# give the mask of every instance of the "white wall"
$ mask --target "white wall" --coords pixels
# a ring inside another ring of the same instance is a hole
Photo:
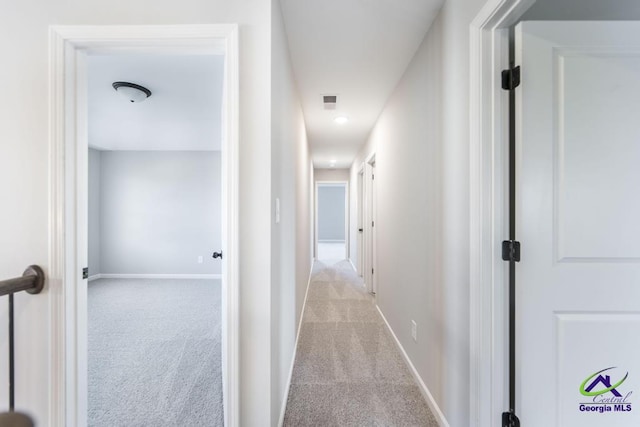
[[[314,181],[326,181],[331,182],[344,181],[348,182],[350,177],[350,173],[349,169],[314,169]]]
[[[100,230],[101,226],[100,221],[100,185],[101,163],[101,151],[89,147],[88,186],[88,265],[90,277],[95,275],[101,273],[100,234]]]
[[[286,393],[295,346],[296,333],[311,266],[310,230],[311,226],[310,199],[310,185],[312,174],[305,124],[296,83],[292,71],[286,35],[279,0],[273,0],[272,21],[272,131],[272,198],[271,248],[272,252],[271,289],[272,328],[271,367],[272,377],[270,401],[271,405],[271,425],[277,425]],[[280,222],[275,222],[275,199],[280,199]]]
[[[27,2],[17,2],[1,9],[0,26],[6,36],[0,39],[3,62],[12,66],[0,67],[0,80],[13,83],[5,86],[0,103],[0,191],[3,206],[12,206],[0,212],[0,278],[19,276],[27,265],[35,263],[48,269],[49,251],[48,240],[51,230],[48,213],[49,173],[48,160],[49,122],[48,27],[52,25],[179,24],[239,23],[240,27],[240,200],[240,338],[241,356],[239,369],[242,374],[240,390],[241,422],[243,426],[264,426],[264,420],[270,418],[270,402],[264,397],[270,394],[270,271],[271,143],[270,139],[271,117],[271,0],[184,0],[180,2],[169,0],[116,0],[108,2],[100,0],[34,0]],[[35,296],[22,293],[16,296],[16,407],[34,413],[40,426],[49,426],[50,306],[51,289]],[[0,330],[6,330],[6,303],[1,301]],[[7,407],[7,387],[0,387],[0,407]],[[0,334],[0,356],[7,353],[6,334]],[[6,373],[5,357],[1,357],[0,372]]]
[[[102,151],[100,157],[100,227],[99,254],[101,273],[112,274],[221,274],[221,262],[211,257],[212,252],[221,249],[221,152],[141,151]],[[95,246],[90,237],[89,243],[90,249]],[[203,263],[198,263],[198,256],[203,256]]]
[[[351,168],[352,195],[356,194],[357,174],[363,160],[372,152],[376,153],[378,259],[385,261],[377,263],[378,283],[377,302],[419,373],[452,427],[465,427],[469,425],[469,235],[469,97],[468,93],[469,45],[469,25],[485,0],[449,0],[445,4],[400,82],[387,103],[368,141]],[[418,341],[414,342],[410,335],[411,319],[418,324]],[[351,207],[356,207],[352,197]],[[353,220],[352,235],[356,224]]]

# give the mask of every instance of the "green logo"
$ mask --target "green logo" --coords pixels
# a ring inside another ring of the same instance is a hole
[[[621,394],[615,389],[618,387],[628,378],[628,371],[626,374],[620,381],[612,385],[610,375],[600,375],[601,373],[616,368],[614,367],[610,367],[597,372],[585,379],[580,386],[580,393],[585,396],[598,396],[610,392],[617,397],[621,397]],[[593,390],[600,383],[606,388],[593,391]],[[596,376],[595,380],[591,381]],[[590,382],[590,385],[586,385]]]

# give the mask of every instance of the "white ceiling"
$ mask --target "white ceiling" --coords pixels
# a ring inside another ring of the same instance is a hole
[[[335,168],[349,167],[361,146],[366,140],[384,105],[415,53],[442,4],[444,0],[281,0],[283,13],[294,71],[301,96],[314,165],[321,168],[328,167],[331,159],[337,160]],[[321,94],[339,94],[338,108],[335,112],[323,109]],[[350,121],[342,126],[332,120],[338,116],[346,116]]]
[[[172,150],[201,151],[220,150],[221,138],[221,113],[224,57],[215,55],[111,54],[107,55],[92,55],[88,57],[88,128],[89,146],[105,150]],[[150,89],[152,96],[140,103],[131,103],[115,91],[111,84],[116,81],[124,81],[138,84]]]

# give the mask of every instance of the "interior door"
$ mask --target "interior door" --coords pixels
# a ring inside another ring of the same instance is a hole
[[[364,221],[364,193],[363,189],[364,169],[358,173],[357,190],[357,230],[358,228],[357,237],[357,270],[359,276],[363,278],[363,270],[364,248],[363,241],[364,237],[363,233]]]
[[[640,22],[523,22],[516,28],[516,64],[521,66],[522,83],[517,90],[517,235],[522,244],[521,260],[517,268],[517,413],[523,426],[640,426]]]
[[[377,230],[375,222],[377,218],[377,187],[375,179],[376,171],[376,165],[374,161],[371,165],[371,195],[372,193],[371,202],[372,221],[371,226],[371,238],[372,270],[371,280],[372,284],[372,292],[377,294],[377,271],[375,271],[377,267],[377,237],[376,230]]]

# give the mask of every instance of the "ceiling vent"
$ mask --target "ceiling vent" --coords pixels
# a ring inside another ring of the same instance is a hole
[[[337,95],[324,95],[322,96],[323,100],[323,105],[325,110],[336,110],[338,97]]]

